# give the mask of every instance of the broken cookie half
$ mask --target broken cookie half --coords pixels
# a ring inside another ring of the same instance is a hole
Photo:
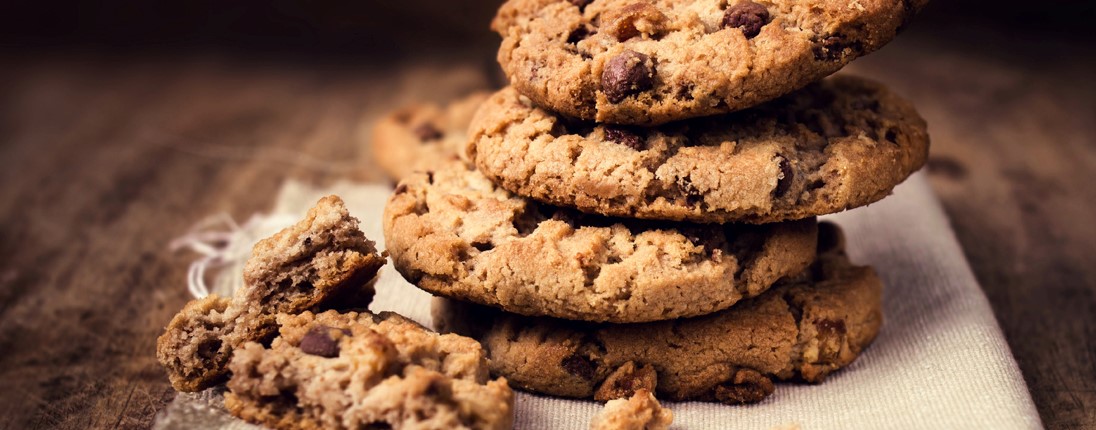
[[[350,215],[340,197],[330,196],[321,199],[307,214],[304,219],[255,245],[244,269],[244,286],[229,297],[214,295],[191,301],[174,317],[157,343],[157,359],[164,366],[174,389],[193,393],[227,380],[227,365],[235,349],[247,342],[269,342],[277,332],[275,315],[281,313],[295,314],[308,310],[366,308],[375,292],[370,282],[387,259],[358,228],[359,221]]]
[[[250,341],[236,351],[229,367],[232,372],[224,404],[233,415],[248,421],[279,429],[313,428],[336,429],[388,428],[442,429],[509,429],[513,422],[513,393],[504,378],[490,380],[485,351],[471,338],[450,334],[440,335],[394,313],[379,314],[328,311],[320,314],[278,315],[280,335],[267,347]]]

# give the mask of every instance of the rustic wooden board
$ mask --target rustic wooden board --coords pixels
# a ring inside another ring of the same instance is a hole
[[[413,99],[443,100],[492,83],[491,54],[482,49],[393,62],[347,65],[335,61],[247,60],[209,55],[115,56],[72,53],[0,55],[0,318],[0,429],[146,427],[173,394],[154,358],[154,341],[172,315],[188,299],[184,284],[185,266],[193,256],[168,252],[167,243],[207,215],[224,211],[239,220],[269,207],[281,182],[291,177],[325,184],[336,179],[381,180],[368,155],[367,131],[378,114]],[[916,102],[930,123],[933,140],[931,176],[979,280],[989,296],[1047,425],[1056,428],[1096,427],[1096,223],[1091,222],[1096,211],[1096,92],[1091,77],[1096,75],[1092,54],[1076,56],[1076,47],[1026,44],[991,50],[980,49],[1001,39],[935,37],[927,30],[906,37],[852,67],[853,71],[883,80]]]

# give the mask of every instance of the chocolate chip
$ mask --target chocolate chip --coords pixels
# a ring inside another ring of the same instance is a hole
[[[738,3],[728,8],[725,12],[722,23],[724,28],[739,28],[748,39],[757,36],[764,25],[768,23],[769,19],[769,14],[766,8],[760,4],[747,0]]]
[[[302,351],[308,354],[329,358],[338,356],[339,352],[339,346],[337,340],[331,337],[330,332],[333,328],[321,325],[318,325],[311,328],[303,337],[300,342],[299,347]]]
[[[820,335],[832,336],[833,335],[844,335],[847,331],[844,320],[838,320],[822,319],[815,322],[815,325]]]
[[[440,140],[443,136],[440,130],[428,123],[424,123],[414,128],[413,131],[420,141],[425,142],[437,140]]]
[[[589,380],[593,379],[595,375],[595,368],[594,364],[589,358],[583,357],[577,354],[574,354],[562,360],[561,365],[567,372],[573,375]]]
[[[817,331],[818,345],[818,355],[817,362],[826,362],[836,360],[839,356],[845,342],[847,330],[845,321],[840,319],[836,320],[825,319],[821,319],[814,322],[814,325]]]
[[[781,157],[779,167],[781,174],[781,179],[780,177],[774,190],[774,197],[781,197],[788,192],[794,179],[794,172],[791,168],[789,163],[786,158]]]
[[[615,143],[623,145],[635,150],[640,151],[646,149],[646,143],[645,138],[633,130],[625,127],[613,126],[605,126],[604,130],[605,138]]]
[[[566,41],[566,42],[570,44],[576,44],[581,41],[584,40],[594,33],[587,25],[583,25],[570,32]]]
[[[619,103],[629,96],[648,90],[653,86],[654,76],[654,65],[649,56],[634,51],[628,50],[608,61],[601,77],[601,89],[611,103]]]
[[[617,40],[622,42],[641,35],[657,38],[665,32],[665,24],[668,19],[657,7],[649,3],[634,3],[620,9],[610,10],[601,18],[602,26],[601,31],[614,36]]]
[[[394,193],[398,195],[407,192],[408,188],[408,187],[405,183],[401,183],[395,188]]]

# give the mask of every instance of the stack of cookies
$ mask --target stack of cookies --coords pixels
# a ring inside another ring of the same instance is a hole
[[[518,388],[550,395],[606,401],[648,391],[666,399],[745,403],[761,401],[774,391],[773,380],[817,382],[853,361],[881,329],[881,282],[872,269],[849,262],[839,228],[814,217],[874,203],[924,164],[928,149],[926,125],[911,105],[878,83],[851,76],[826,76],[888,42],[922,5],[918,0],[861,0],[856,2],[713,0],[510,0],[502,6],[492,26],[503,38],[498,58],[512,85],[489,96],[477,95],[446,108],[429,106],[405,109],[380,122],[373,137],[378,159],[400,181],[384,212],[385,241],[397,269],[412,284],[444,298],[434,310],[444,328],[479,339],[489,354],[491,371]]]

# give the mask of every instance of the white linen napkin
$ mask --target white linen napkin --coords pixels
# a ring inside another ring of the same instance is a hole
[[[1041,428],[1041,423],[1026,386],[987,301],[971,271],[942,210],[922,173],[918,173],[897,188],[893,195],[871,206],[825,217],[839,224],[846,232],[850,257],[855,263],[873,265],[884,281],[884,325],[876,341],[850,366],[833,374],[821,385],[778,383],[775,393],[758,405],[736,406],[698,402],[662,402],[674,412],[674,429],[935,429],[968,428],[1018,429]],[[383,249],[382,211],[391,189],[383,186],[342,183],[319,189],[292,180],[283,186],[271,215],[256,220],[285,220],[281,222],[248,222],[235,235],[252,241],[270,234],[300,216],[323,195],[337,194],[343,197],[351,214],[361,219],[363,231]],[[519,392],[516,398],[516,429],[584,429],[601,406],[597,402],[558,399]],[[181,393],[158,417],[155,429],[219,428],[224,429],[257,429],[230,416],[222,409],[222,388],[194,394]],[[378,291],[371,309],[395,311],[430,327],[430,295],[405,282],[389,263],[382,271],[376,286]],[[223,271],[210,290],[224,292],[240,277],[238,264]]]

